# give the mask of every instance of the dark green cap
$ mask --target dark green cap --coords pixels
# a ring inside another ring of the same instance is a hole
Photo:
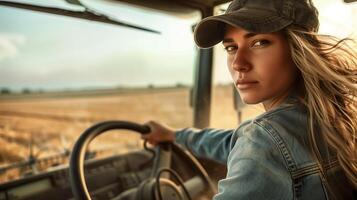
[[[226,23],[235,27],[239,26],[253,33],[267,33],[279,31],[288,26],[294,24],[306,29],[307,30],[317,32],[319,25],[318,16],[318,12],[310,0],[234,0],[229,6],[225,13],[221,15],[208,17],[202,20],[197,26],[194,33],[195,43],[202,48],[208,48],[213,46],[223,40]]]

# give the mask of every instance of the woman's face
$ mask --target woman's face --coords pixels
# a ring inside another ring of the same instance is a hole
[[[249,104],[263,103],[265,107],[275,104],[274,102],[278,102],[287,96],[297,76],[297,70],[291,58],[288,44],[284,36],[280,33],[254,34],[247,31],[241,28],[227,26],[224,39],[223,44],[227,53],[227,63],[236,87],[243,101]]]

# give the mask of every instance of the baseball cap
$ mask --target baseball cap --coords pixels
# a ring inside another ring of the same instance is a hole
[[[236,27],[238,26],[250,32],[257,33],[267,33],[279,31],[288,26],[294,24],[307,30],[317,32],[319,25],[318,16],[318,12],[311,1],[312,0],[233,0],[230,4],[224,14],[215,16],[208,17],[199,22],[194,32],[194,38],[197,45],[202,48],[209,48],[222,41],[224,36],[225,27],[227,24]]]

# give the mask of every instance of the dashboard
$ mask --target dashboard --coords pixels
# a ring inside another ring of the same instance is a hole
[[[150,175],[152,162],[151,163],[152,154],[145,151],[138,151],[122,155],[118,155],[100,159],[89,160],[85,162],[85,172],[86,182],[92,199],[110,199],[116,196],[126,190],[137,186]],[[0,185],[0,200],[28,200],[32,199],[41,200],[59,200],[74,199],[72,193],[70,186],[69,173],[69,165],[65,166],[57,167],[46,172],[29,177],[27,177]]]

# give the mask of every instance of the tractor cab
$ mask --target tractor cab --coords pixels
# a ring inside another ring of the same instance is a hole
[[[20,0],[8,1],[0,0],[0,200],[52,200],[87,199],[119,200],[142,199],[211,199],[217,191],[217,182],[226,175],[226,165],[195,156],[177,144],[164,143],[156,147],[151,146],[141,139],[140,135],[149,131],[144,122],[156,120],[177,128],[195,127],[200,128],[212,127],[234,129],[243,121],[265,112],[260,105],[244,105],[231,82],[225,61],[225,55],[222,44],[209,49],[197,49],[193,39],[193,29],[203,17],[224,13],[230,0],[60,0],[54,1],[36,0]],[[320,11],[322,31],[343,37],[352,34],[356,16],[356,3],[315,0]],[[341,18],[334,18],[324,13],[331,13],[331,9],[342,13]]]

